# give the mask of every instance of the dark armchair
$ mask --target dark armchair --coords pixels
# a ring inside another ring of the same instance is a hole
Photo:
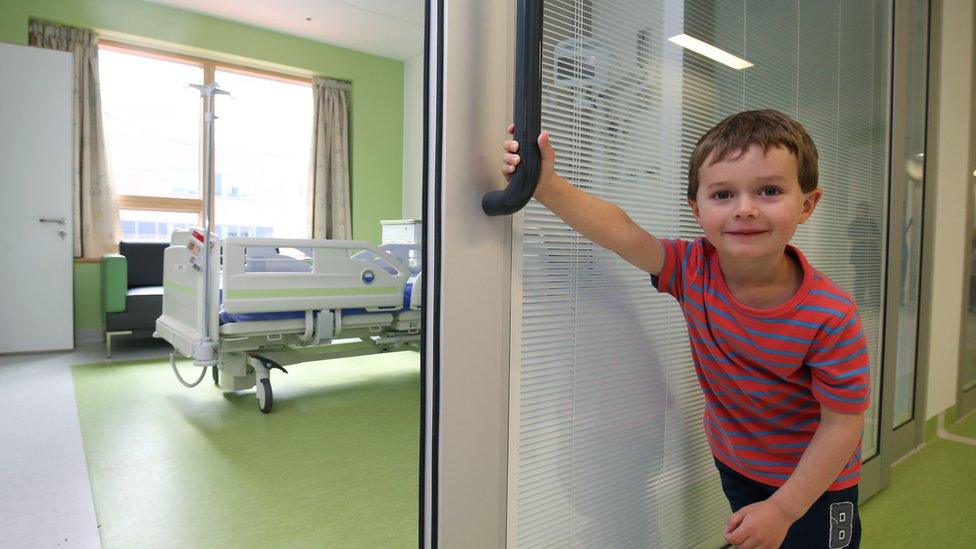
[[[105,331],[105,342],[106,356],[110,358],[112,338],[123,335],[142,334],[149,335],[154,331],[156,319],[162,314],[163,282],[163,258],[168,242],[150,241],[121,241],[118,254],[106,254],[102,259],[102,285]]]

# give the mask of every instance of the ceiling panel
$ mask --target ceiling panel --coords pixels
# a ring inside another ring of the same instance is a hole
[[[423,48],[423,0],[275,0],[272,4],[266,0],[148,0],[154,3],[213,16],[381,56],[404,60],[421,53]]]

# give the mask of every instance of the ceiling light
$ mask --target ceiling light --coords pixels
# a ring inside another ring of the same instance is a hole
[[[754,66],[753,64],[716,47],[684,34],[680,34],[667,39],[671,42],[705,56],[735,69],[740,70]]]

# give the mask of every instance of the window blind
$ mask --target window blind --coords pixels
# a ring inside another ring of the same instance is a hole
[[[886,190],[889,1],[885,0],[811,1],[549,0],[545,2],[543,45],[543,128],[551,131],[560,173],[579,187],[619,205],[639,224],[656,236],[691,239],[702,234],[685,202],[687,161],[699,137],[723,117],[745,109],[778,108],[803,122],[820,149],[820,185],[826,190],[823,203],[794,239],[814,265],[855,295],[860,307],[872,359],[872,401],[876,403],[882,322],[883,234]],[[679,547],[719,545],[728,511],[701,425],[704,404],[690,355],[684,319],[672,297],[658,294],[645,274],[585,239],[533,201],[524,212],[522,243],[521,343],[517,401],[518,445],[514,477],[515,537],[519,547]],[[737,71],[666,41],[683,32],[753,62],[752,68]],[[877,411],[872,406],[865,438],[865,456],[875,448]]]

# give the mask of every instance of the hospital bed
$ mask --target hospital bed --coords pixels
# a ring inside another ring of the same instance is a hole
[[[340,240],[218,237],[210,234],[211,252],[209,269],[200,253],[201,231],[175,231],[164,254],[163,311],[156,323],[155,335],[172,344],[171,364],[180,381],[189,387],[198,384],[206,374],[204,369],[195,383],[186,383],[175,366],[176,353],[192,358],[196,367],[211,367],[214,381],[223,390],[240,391],[254,387],[261,412],[269,413],[274,405],[269,372],[297,363],[418,347],[420,338],[422,277],[419,244],[389,244],[378,246],[362,241]]]

